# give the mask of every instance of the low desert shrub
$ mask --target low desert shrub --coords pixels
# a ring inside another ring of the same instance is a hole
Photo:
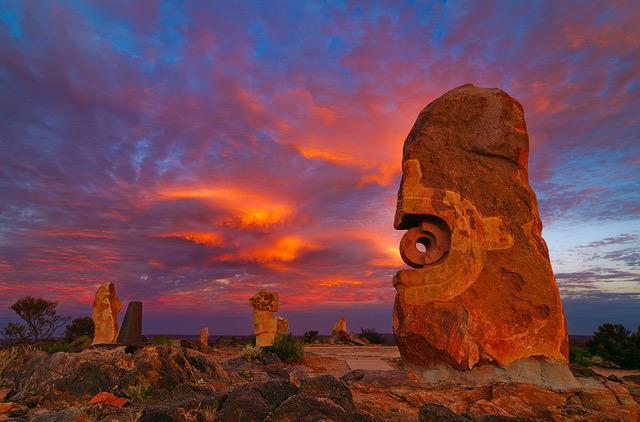
[[[371,344],[383,344],[383,338],[378,334],[376,330],[372,328],[361,328],[361,337],[365,339]]]
[[[4,369],[12,365],[15,360],[20,359],[36,350],[36,348],[31,345],[15,345],[15,346],[4,348],[0,348],[0,373],[4,372]]]
[[[584,347],[571,346],[569,353],[569,359],[572,364],[588,367],[593,365],[592,357],[591,353]]]
[[[83,335],[76,338],[72,341],[70,343],[71,348],[75,351],[78,352],[82,351],[91,346],[92,342],[92,338],[86,335]]]
[[[71,341],[77,338],[82,337],[86,337],[93,338],[95,330],[94,320],[90,317],[84,317],[82,318],[77,318],[72,320],[70,324],[66,326],[65,333],[65,337],[67,341]]]
[[[170,346],[173,345],[173,340],[171,337],[167,336],[156,336],[151,339],[151,343],[157,344],[166,345]]]
[[[283,362],[291,362],[299,360],[304,356],[304,342],[296,338],[291,334],[279,335],[274,339],[272,346],[264,348],[267,351],[276,354]]]
[[[305,343],[314,343],[317,339],[318,341],[318,331],[316,330],[312,330],[305,332],[303,336],[303,339]]]
[[[254,346],[250,344],[247,344],[242,351],[242,356],[245,360],[250,361],[258,361],[262,354],[262,348],[260,347]]]
[[[222,336],[224,337],[220,337],[216,343],[219,346],[229,346],[234,345],[238,343],[238,340],[233,336],[226,337]]]
[[[44,342],[37,345],[38,349],[50,354],[61,352],[69,353],[73,351],[70,343],[65,342],[61,341],[50,341],[48,342]]]
[[[145,382],[141,382],[134,385],[129,386],[127,389],[127,394],[132,402],[143,402],[148,399],[152,397],[152,390],[149,384]]]

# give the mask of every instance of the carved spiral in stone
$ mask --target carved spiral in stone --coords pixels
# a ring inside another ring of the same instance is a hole
[[[419,225],[408,230],[401,239],[400,246],[400,253],[403,260],[406,264],[414,268],[421,268],[426,266],[438,264],[444,260],[448,254],[451,247],[451,230],[443,220],[434,216],[427,216]],[[420,250],[418,245],[423,246]]]

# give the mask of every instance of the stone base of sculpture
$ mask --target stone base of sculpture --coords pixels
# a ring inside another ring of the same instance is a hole
[[[459,370],[446,365],[442,365],[427,369],[420,366],[409,364],[404,365],[419,379],[426,384],[438,384],[443,382],[463,385],[471,387],[490,385],[497,383],[521,383],[532,384],[558,391],[566,391],[578,388],[579,384],[566,363],[544,358],[525,358],[504,366],[499,366],[491,364],[481,365],[469,370]]]

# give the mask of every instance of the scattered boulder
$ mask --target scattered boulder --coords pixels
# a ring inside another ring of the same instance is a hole
[[[444,405],[438,404],[426,404],[420,408],[418,418],[419,422],[471,422],[472,418],[466,415],[457,415]]]
[[[323,397],[314,397],[307,394],[299,394],[289,398],[280,406],[276,409],[270,417],[266,418],[266,422],[273,422],[322,421],[326,420],[341,421],[355,421],[354,412],[349,411],[327,398]]]
[[[53,389],[76,396],[93,395],[105,391],[112,391],[116,386],[125,387],[148,383],[150,390],[164,389],[171,391],[176,385],[197,383],[201,380],[228,384],[229,376],[219,363],[211,356],[195,350],[159,345],[146,345],[128,354],[124,346],[113,348],[93,348],[77,353],[58,353],[51,355],[41,352],[35,352],[11,362],[0,375],[2,382],[21,394],[23,388],[29,388],[30,394],[47,394]]]
[[[4,388],[0,389],[0,402],[3,401],[11,394],[12,390],[13,389],[7,388]]]
[[[322,397],[327,398],[346,409],[353,409],[353,398],[351,392],[345,383],[332,375],[322,375],[316,377],[305,379],[301,384],[300,389],[300,393],[313,397]]]
[[[230,392],[215,415],[216,421],[247,420],[264,420],[272,410],[272,406],[262,394],[255,384],[247,384]]]
[[[160,405],[153,406],[149,406],[144,408],[141,413],[136,422],[178,422],[183,420],[175,407]]]
[[[101,392],[92,397],[88,404],[103,404],[115,407],[121,407],[129,403],[129,400],[125,398],[115,396],[113,393],[107,392]]]

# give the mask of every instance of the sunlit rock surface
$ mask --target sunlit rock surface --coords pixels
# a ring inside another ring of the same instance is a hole
[[[116,293],[114,284],[110,282],[99,287],[96,293],[93,305],[92,316],[95,327],[95,331],[93,344],[110,343],[115,343],[119,333],[118,314],[122,309],[122,305]]]
[[[423,109],[404,143],[403,156],[403,176],[398,196],[394,228],[407,231],[401,243],[401,256],[414,269],[399,271],[393,280],[397,291],[393,317],[395,336],[404,361],[434,381],[457,376],[467,383],[464,371],[490,364],[490,370],[482,369],[482,377],[537,382],[549,371],[559,379],[547,381],[571,384],[571,375],[566,366],[568,343],[566,324],[558,289],[551,268],[547,247],[541,235],[542,226],[534,193],[529,184],[527,165],[529,145],[522,105],[503,91],[464,85],[448,92]]]

